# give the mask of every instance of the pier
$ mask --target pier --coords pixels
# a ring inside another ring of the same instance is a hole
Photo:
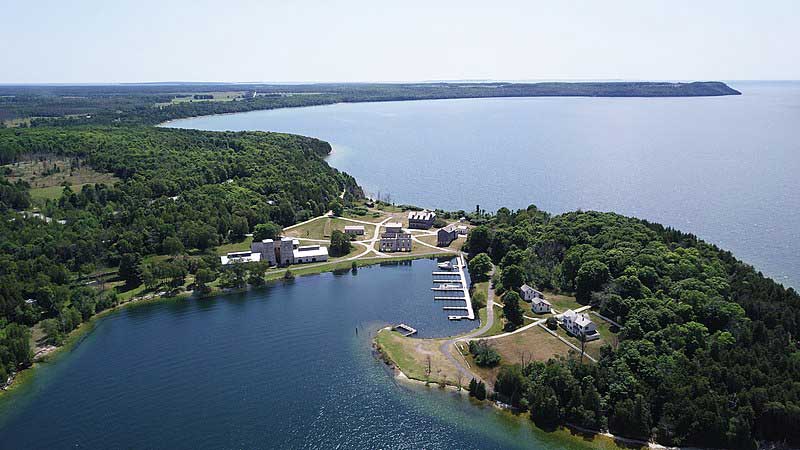
[[[475,314],[472,305],[465,274],[466,263],[462,255],[458,255],[454,267],[455,271],[435,271],[431,273],[434,278],[433,282],[440,285],[431,288],[434,293],[434,300],[439,301],[464,301],[464,306],[444,306],[443,310],[450,311],[452,310],[465,311],[465,315],[449,315],[447,319],[454,320],[468,319],[475,320]],[[464,294],[458,297],[454,296],[436,295],[444,292],[460,292]]]
[[[394,330],[399,332],[405,337],[407,337],[417,333],[416,329],[410,326],[403,323],[402,323],[395,326]]]

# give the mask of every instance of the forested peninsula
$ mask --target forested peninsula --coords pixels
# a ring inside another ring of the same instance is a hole
[[[215,249],[239,242],[260,225],[288,226],[337,208],[360,208],[365,194],[352,177],[329,166],[324,159],[331,146],[317,139],[277,133],[245,132],[210,132],[156,128],[148,125],[189,115],[338,102],[467,97],[545,95],[549,88],[569,95],[632,94],[735,95],[722,83],[609,86],[591,83],[566,90],[558,84],[479,84],[452,87],[441,83],[430,90],[392,85],[365,85],[351,92],[349,85],[336,85],[336,92],[301,93],[297,86],[276,86],[264,96],[253,90],[224,97],[206,93],[209,86],[183,86],[180,99],[167,92],[176,87],[156,86],[140,95],[90,94],[88,87],[74,87],[78,101],[21,88],[0,99],[0,109],[7,119],[26,119],[0,131],[0,380],[33,364],[32,338],[56,345],[84,321],[144,290],[170,295],[179,292],[208,292],[212,286],[235,287],[264,284],[264,271],[250,270],[245,281],[235,267],[222,267]],[[597,363],[558,358],[521,364],[505,362],[494,385],[496,398],[528,413],[543,428],[566,423],[669,444],[749,449],[767,441],[800,447],[800,350],[800,297],[724,251],[691,235],[655,224],[610,213],[576,212],[553,216],[532,206],[525,210],[463,213],[473,227],[464,248],[472,259],[488,259],[495,265],[494,287],[499,296],[528,284],[571,295],[621,324],[618,345],[603,347]],[[59,179],[55,186],[42,183]]]
[[[558,96],[595,97],[682,97],[740,95],[738,91],[721,82],[575,82],[506,83],[502,82],[454,83],[380,84],[366,83],[320,84],[167,84],[80,86],[0,86],[0,123],[15,124],[15,119],[34,126],[82,125],[154,125],[170,120],[196,116],[279,108],[321,105],[345,102],[369,102],[492,97],[549,97]]]

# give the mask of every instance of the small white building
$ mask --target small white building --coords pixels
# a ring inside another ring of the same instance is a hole
[[[459,235],[467,235],[469,230],[469,228],[465,225],[458,225],[457,227],[457,231]]]
[[[534,313],[542,314],[551,312],[551,304],[546,300],[542,298],[534,298],[532,301],[532,309]]]
[[[586,341],[592,341],[600,338],[595,325],[588,316],[588,314],[578,313],[570,309],[563,314],[561,318],[561,325],[565,330],[574,336],[579,338],[584,337]]]
[[[299,246],[293,250],[294,263],[309,263],[327,261],[328,259],[328,248],[320,245],[309,245],[307,246]]]
[[[344,232],[349,235],[364,235],[365,233],[365,227],[362,225],[348,225],[344,227]]]
[[[239,252],[232,252],[220,257],[222,265],[235,264],[242,263],[257,262],[261,260],[261,253],[248,251],[243,251]]]
[[[520,292],[523,300],[530,302],[537,298],[544,299],[544,294],[537,290],[526,284],[523,284],[520,288]]]

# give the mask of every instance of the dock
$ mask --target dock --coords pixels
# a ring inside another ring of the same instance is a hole
[[[402,323],[395,326],[393,330],[400,332],[404,337],[408,337],[412,335],[417,333],[416,329],[410,326],[403,323]]]
[[[465,271],[466,263],[462,255],[456,256],[456,262],[453,266],[454,271],[432,271],[433,283],[439,285],[431,288],[434,293],[434,301],[463,301],[465,306],[444,306],[443,310],[450,311],[454,310],[465,311],[465,315],[449,315],[448,320],[458,320],[465,319],[474,320],[475,316],[469,292],[469,286],[467,285]],[[441,295],[445,292],[461,292],[463,296],[451,296]]]

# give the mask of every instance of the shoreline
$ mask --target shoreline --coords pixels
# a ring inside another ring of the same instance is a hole
[[[593,430],[569,423],[559,425],[555,430],[549,431],[538,428],[532,421],[527,424],[544,433],[567,433],[574,438],[577,433],[588,434],[592,436],[592,443],[596,439],[609,439],[619,448],[628,448],[632,445],[648,448],[654,450],[689,449],[693,447],[669,447],[653,442],[647,442],[641,439],[629,438],[598,430]],[[377,341],[377,334],[372,340],[374,355],[392,371],[394,379],[401,383],[441,390],[449,390],[460,395],[469,397],[467,387],[459,387],[448,382],[443,384],[437,381],[426,381],[408,376],[380,345]],[[510,413],[520,419],[524,418],[522,413],[509,406],[487,398],[487,402],[495,409]],[[615,444],[617,441],[623,443],[626,447]],[[380,329],[379,331],[392,328],[388,326]],[[485,401],[475,400],[482,403]],[[477,375],[473,374],[477,380]]]
[[[289,268],[278,270],[266,278],[264,286],[222,289],[217,287],[206,293],[201,293],[194,291],[184,291],[173,296],[159,295],[136,297],[97,313],[66,335],[63,343],[59,346],[48,345],[42,348],[53,347],[44,353],[36,352],[32,364],[16,372],[10,377],[10,381],[0,389],[0,399],[28,383],[40,365],[49,363],[74,349],[95,327],[96,322],[115,312],[128,308],[170,301],[177,301],[191,299],[202,299],[246,292],[252,289],[261,289],[267,286],[271,286],[293,280],[284,280],[283,275],[287,269],[291,271],[295,278],[316,275],[331,272],[352,270],[352,262],[356,262],[357,267],[365,267],[390,262],[398,262],[421,259],[434,259],[441,256],[451,256],[446,253],[435,253],[419,255],[404,255],[396,257],[333,262],[329,264],[306,268],[306,272],[294,271]],[[301,266],[295,269],[304,269]]]
[[[217,116],[223,116],[256,112],[278,110],[304,109],[308,108],[321,107],[344,104],[383,103],[413,102],[422,101],[453,100],[496,99],[523,99],[546,98],[570,98],[574,99],[619,98],[625,99],[638,98],[672,99],[729,97],[742,96],[742,92],[730,87],[727,82],[723,82],[727,86],[737,92],[735,93],[696,95],[596,95],[559,95],[555,94],[545,95],[509,96],[483,96],[424,98],[411,98],[388,100],[381,99],[377,100],[333,101],[329,103],[312,104],[301,106],[289,106],[269,108],[260,108],[241,111],[198,115],[172,119],[152,125],[157,128],[167,128],[200,130],[196,128],[174,127],[168,125],[178,121]],[[265,132],[282,133],[277,131],[249,130],[214,130],[216,131],[239,132],[252,132],[256,131]],[[574,82],[571,84],[579,84],[582,82]]]

